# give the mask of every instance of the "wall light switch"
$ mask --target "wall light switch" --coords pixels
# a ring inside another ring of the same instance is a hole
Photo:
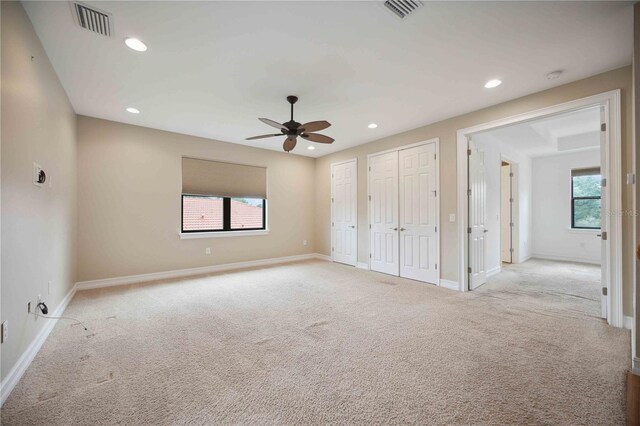
[[[211,248],[207,248],[206,247],[205,252],[206,255],[210,255],[211,253]]]
[[[449,222],[455,222],[456,218],[456,215],[454,214],[449,214]]]

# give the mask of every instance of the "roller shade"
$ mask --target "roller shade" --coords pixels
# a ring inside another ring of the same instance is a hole
[[[196,195],[212,195],[226,197],[267,199],[266,185],[266,167],[252,166],[205,160],[182,157],[182,193]]]
[[[600,168],[587,168],[585,169],[577,169],[571,170],[571,173],[572,177],[583,176],[587,176],[600,175]]]

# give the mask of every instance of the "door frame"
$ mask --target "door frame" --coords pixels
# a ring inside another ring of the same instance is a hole
[[[333,172],[334,166],[343,164],[351,162],[355,162],[356,168],[355,184],[356,186],[356,207],[355,214],[356,222],[355,226],[356,234],[356,244],[355,246],[356,260],[353,266],[358,266],[358,230],[359,232],[358,223],[358,202],[357,198],[358,190],[358,164],[357,157],[353,158],[336,162],[330,163],[330,194],[331,200],[330,204],[331,206],[330,210],[331,210],[330,216],[331,222],[333,224],[334,220],[334,204],[333,200],[334,196],[333,183]],[[331,226],[331,261],[336,262],[334,258],[334,236],[333,225]]]
[[[608,157],[601,160],[607,167],[605,178],[607,183],[606,187],[608,192],[604,212],[620,212],[622,207],[621,166],[621,118],[620,89],[614,90],[504,118],[457,130],[457,184],[458,246],[458,290],[469,291],[468,262],[468,240],[466,231],[468,226],[468,202],[467,198],[468,180],[467,137],[476,133],[541,118],[578,110],[589,107],[598,106],[604,107],[605,115],[605,151]],[[607,233],[605,262],[607,266],[608,283],[603,283],[607,288],[607,322],[614,327],[623,327],[622,280],[622,216],[610,213]]]
[[[380,155],[392,152],[398,152],[402,150],[435,143],[436,159],[436,190],[438,195],[436,203],[436,221],[438,230],[436,244],[437,248],[436,253],[436,260],[438,267],[438,272],[436,282],[436,286],[441,286],[441,261],[440,257],[441,249],[441,236],[442,230],[440,220],[440,201],[441,197],[439,172],[440,170],[440,141],[438,137],[389,149],[368,154],[367,159],[367,238],[369,250],[369,256],[367,260],[367,269],[371,269],[371,242],[370,237],[371,215],[370,171],[371,158]]]
[[[511,198],[513,198],[513,202],[511,204],[511,220],[514,225],[511,228],[511,248],[513,248],[511,255],[511,264],[524,262],[529,259],[521,259],[519,245],[520,241],[519,236],[519,218],[520,208],[519,204],[520,200],[518,187],[519,183],[518,177],[519,169],[519,163],[513,160],[507,155],[501,153],[500,161],[505,161],[509,163],[511,171],[513,175],[510,180],[511,190]]]

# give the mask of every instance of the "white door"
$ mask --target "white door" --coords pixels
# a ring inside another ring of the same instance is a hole
[[[399,151],[399,176],[400,276],[436,284],[438,280],[437,263],[437,196],[437,188],[436,147],[433,143]]]
[[[332,259],[337,262],[355,266],[357,262],[357,163],[355,159],[351,161],[332,165]]]
[[[378,155],[370,158],[370,181],[369,185],[370,191],[370,269],[376,271],[394,275],[399,275],[398,224],[398,151]]]
[[[469,154],[468,158],[469,170],[468,222],[469,224],[469,284],[470,289],[475,289],[486,282],[485,254],[486,248],[486,240],[485,235],[488,231],[485,226],[486,222],[486,183],[484,157],[484,152],[479,151],[472,139],[469,139]]]
[[[601,284],[602,288],[601,297],[601,317],[606,319],[608,310],[608,296],[604,294],[606,289],[609,287],[607,279],[608,273],[608,269],[607,246],[606,237],[608,229],[608,216],[605,214],[601,214],[601,233],[597,235],[601,238]],[[605,130],[601,130],[600,157],[600,172],[602,179],[607,175],[608,153],[606,149],[606,140],[607,134]],[[608,194],[608,188],[604,183],[601,187],[601,212],[605,212],[606,201]],[[605,108],[600,106],[601,123],[606,123]]]
[[[511,176],[512,172],[511,165],[507,163],[501,165],[501,218],[500,222],[501,228],[501,262],[512,263],[512,225],[513,221],[512,216],[512,181]]]

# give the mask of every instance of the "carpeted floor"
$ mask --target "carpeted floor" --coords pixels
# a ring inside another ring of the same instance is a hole
[[[172,281],[78,292],[65,314],[85,320],[90,331],[60,321],[2,409],[2,424],[92,425],[115,424],[433,424],[514,424],[607,425],[624,423],[624,379],[629,362],[630,332],[613,328],[589,314],[559,309],[564,296],[528,288],[524,285],[493,282],[475,292],[463,293],[319,260]]]

